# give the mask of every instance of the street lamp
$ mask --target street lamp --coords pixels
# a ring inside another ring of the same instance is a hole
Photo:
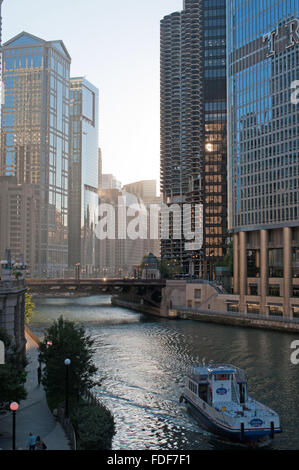
[[[19,406],[19,404],[15,402],[14,402],[10,404],[10,410],[12,411],[13,417],[13,429],[12,438],[13,450],[16,450],[16,411],[18,410]]]
[[[68,359],[65,359],[64,363],[66,367],[66,373],[65,392],[65,417],[68,418],[69,412],[69,396],[68,398],[69,392],[69,367],[71,363],[71,360],[67,358]]]

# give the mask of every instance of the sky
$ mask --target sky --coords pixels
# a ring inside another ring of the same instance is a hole
[[[146,179],[159,179],[160,164],[160,20],[166,15],[182,9],[183,0],[83,0],[4,0],[2,9],[3,25],[3,41],[5,42],[21,32],[26,31],[45,40],[62,39],[72,58],[71,76],[84,76],[100,90],[100,105],[99,141],[103,154],[103,173],[113,173],[124,184]]]

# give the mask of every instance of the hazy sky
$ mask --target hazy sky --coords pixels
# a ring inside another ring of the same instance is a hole
[[[159,71],[160,63],[160,19],[167,14],[182,9],[183,0],[8,0],[3,1],[3,41],[6,41],[24,30],[46,40],[62,39],[72,57],[71,76],[84,76],[100,89],[100,145],[103,151],[103,172],[112,173],[124,184],[143,179],[159,179],[160,141],[159,133],[160,121]]]

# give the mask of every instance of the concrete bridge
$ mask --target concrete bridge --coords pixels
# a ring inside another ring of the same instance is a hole
[[[119,296],[124,300],[141,303],[141,301],[146,304],[155,307],[160,307],[162,296],[162,290],[166,285],[166,281],[160,280],[120,279],[110,279],[105,279],[26,279],[25,284],[29,291],[34,294],[45,295],[53,295],[57,296],[62,295],[106,295]]]

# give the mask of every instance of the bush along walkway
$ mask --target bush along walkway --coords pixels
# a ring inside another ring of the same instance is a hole
[[[39,363],[38,358],[39,353],[37,344],[30,335],[26,334],[27,343],[26,350],[28,363],[27,370],[27,374],[26,389],[28,393],[27,399],[21,402],[19,409],[16,414],[16,450],[28,450],[28,438],[30,431],[36,436],[40,436],[42,440],[46,443],[48,450],[70,450],[70,446],[67,438],[61,426],[56,420],[50,411],[48,406],[45,392],[42,385],[38,386],[38,378],[37,371]],[[12,414],[9,412],[0,418],[0,450],[12,450]]]

